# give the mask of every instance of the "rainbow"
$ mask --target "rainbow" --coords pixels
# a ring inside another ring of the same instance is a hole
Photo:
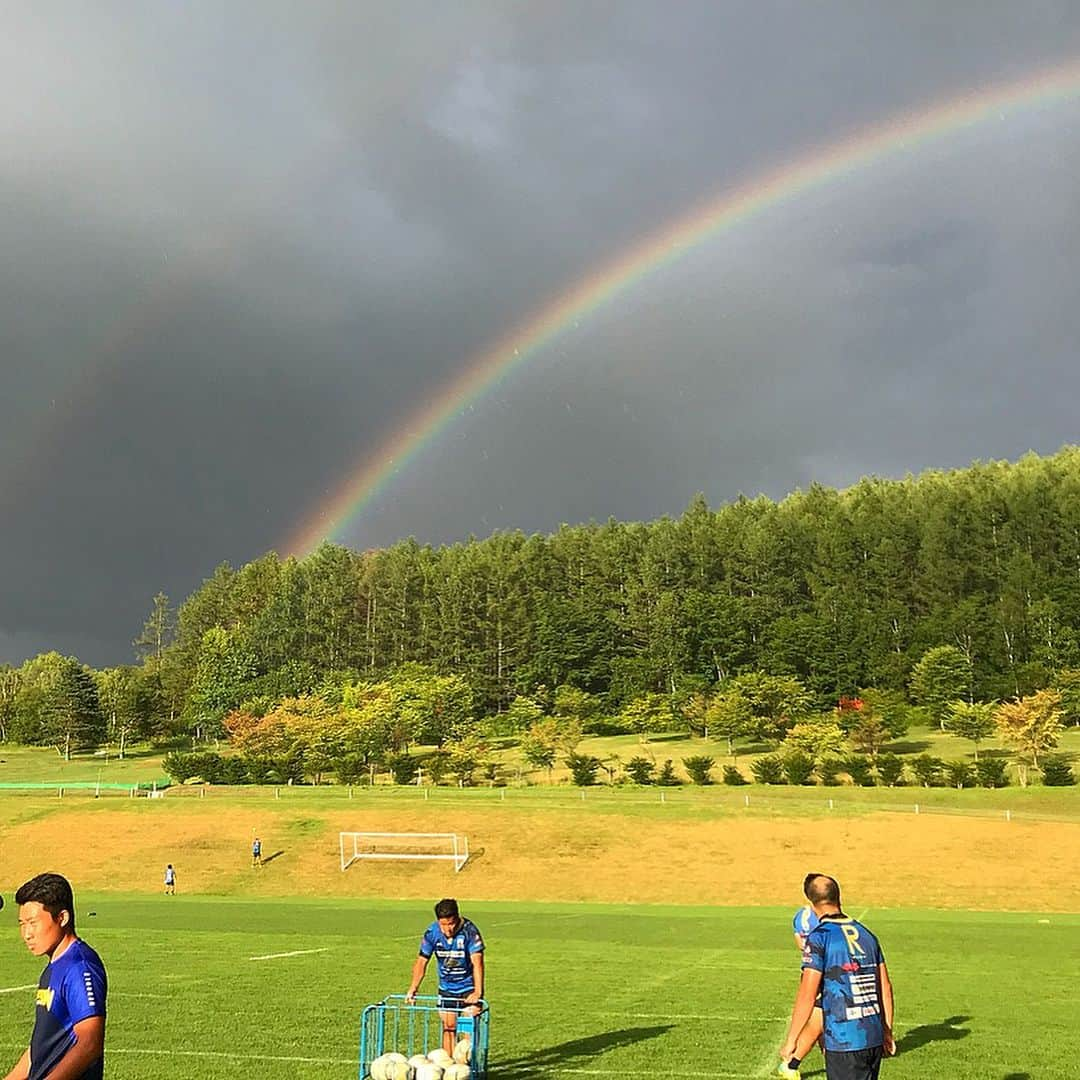
[[[1035,108],[1051,107],[1080,99],[1080,63],[1074,61],[1012,83],[969,92],[924,111],[907,114],[825,146],[724,192],[693,212],[660,229],[638,245],[605,264],[539,309],[473,360],[434,399],[408,417],[405,426],[373,454],[366,456],[295,532],[282,549],[297,555],[309,552],[324,539],[332,539],[355,518],[469,406],[544,349],[568,329],[650,275],[682,258],[691,250],[785,202],[842,179],[889,158],[911,152],[954,133]]]

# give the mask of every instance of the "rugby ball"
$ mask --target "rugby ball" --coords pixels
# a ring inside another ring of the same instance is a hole
[[[391,1062],[387,1067],[387,1080],[414,1080],[414,1069],[404,1060]]]
[[[418,1068],[420,1065],[431,1064],[427,1056],[422,1054],[416,1054],[407,1059],[407,1064],[414,1069]]]
[[[381,1055],[370,1062],[369,1071],[372,1080],[388,1080],[387,1073],[387,1067],[388,1063],[386,1055]]]
[[[443,1073],[443,1080],[471,1080],[471,1068],[468,1064],[456,1063],[447,1067]]]
[[[438,1064],[428,1061],[417,1067],[415,1073],[415,1080],[443,1080],[443,1068]]]
[[[471,1061],[472,1051],[472,1040],[463,1038],[457,1042],[454,1049],[453,1058],[456,1063],[463,1064],[467,1064]]]
[[[432,1050],[427,1054],[428,1060],[445,1068],[447,1066],[453,1063],[453,1058],[444,1048],[440,1047]]]

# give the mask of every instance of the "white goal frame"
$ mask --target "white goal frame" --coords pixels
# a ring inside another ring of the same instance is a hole
[[[353,862],[364,860],[419,860],[448,861],[453,863],[455,872],[460,872],[469,859],[468,837],[462,834],[450,833],[347,832],[339,832],[340,868],[343,873]],[[379,846],[390,846],[388,842],[404,842],[407,846],[424,847],[438,847],[441,840],[443,850],[406,852],[398,851],[378,851]],[[362,850],[370,846],[371,850]]]

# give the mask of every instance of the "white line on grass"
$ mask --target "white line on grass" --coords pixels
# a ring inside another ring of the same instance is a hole
[[[639,1013],[617,1012],[599,1014],[606,1017],[618,1018],[687,1021],[732,1022],[737,1023],[746,1021],[757,1022],[776,1022],[787,1019],[787,1017],[774,1015],[768,1016],[760,1016],[704,1014]]]
[[[356,1065],[356,1058],[339,1058],[296,1056],[280,1056],[257,1054],[153,1048],[118,1048],[111,1046],[107,1049],[110,1055],[120,1054],[125,1055],[205,1058],[287,1063]]]
[[[298,950],[273,954],[269,954],[249,957],[249,961],[261,961],[321,953],[329,951],[328,947],[315,949]]]
[[[37,988],[37,984],[28,984],[24,985],[5,988],[0,988],[0,994],[7,994],[19,992]]]

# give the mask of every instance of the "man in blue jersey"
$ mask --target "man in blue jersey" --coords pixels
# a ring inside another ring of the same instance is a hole
[[[262,865],[261,850],[261,841],[258,837],[254,837],[252,844],[252,868],[261,869]]]
[[[792,1054],[781,1062],[777,1069],[778,1075],[786,1080],[800,1080],[801,1075],[797,1065],[792,1066],[791,1061],[802,1062],[821,1038],[823,1024],[820,991],[807,1024],[799,1034]],[[819,925],[819,920],[812,907],[808,903],[797,910],[792,921],[795,944],[801,956],[806,946],[807,939],[811,931]],[[804,882],[804,893],[810,881],[814,875],[809,875]]]
[[[453,1055],[458,1014],[475,1015],[484,992],[484,943],[478,928],[469,920],[461,917],[456,899],[442,899],[434,907],[435,920],[422,935],[405,1002],[412,1004],[426,972],[431,956],[436,956],[439,980],[438,1001],[443,1032],[443,1048]]]
[[[50,960],[40,979],[37,990],[35,1023],[29,1047],[4,1080],[101,1080],[103,1073],[107,982],[105,970],[96,952],[76,935],[73,897],[70,883],[59,874],[44,873],[28,881],[16,892],[21,936],[34,956],[45,956]]]
[[[882,1057],[896,1052],[893,1031],[894,1000],[891,982],[880,946],[875,936],[864,926],[841,911],[839,884],[828,875],[814,874],[808,877],[804,889],[820,924],[808,934],[803,953],[803,972],[782,1054],[789,1068],[797,1071],[800,1059],[795,1058],[796,1043],[811,1015],[817,995],[821,995],[827,1080],[878,1080]]]

